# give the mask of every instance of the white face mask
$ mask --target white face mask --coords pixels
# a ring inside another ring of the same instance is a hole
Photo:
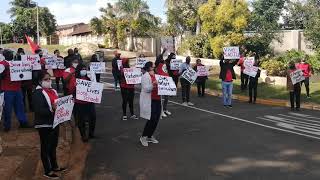
[[[80,76],[86,76],[87,74],[87,70],[81,70],[80,72]]]
[[[73,63],[72,65],[75,69],[78,65],[78,63]]]
[[[52,81],[51,80],[49,81],[42,81],[41,86],[44,88],[52,88]]]

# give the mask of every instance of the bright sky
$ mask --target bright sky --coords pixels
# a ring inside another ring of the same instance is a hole
[[[34,0],[39,3],[39,6],[45,6],[49,8],[51,12],[55,15],[58,25],[68,24],[81,22],[88,23],[92,17],[96,16],[100,16],[99,9],[100,7],[104,7],[108,2],[114,3],[118,0],[53,0],[55,1],[49,0]],[[147,0],[151,13],[161,18],[164,22],[166,21],[165,8],[165,0]],[[1,0],[0,5],[0,22],[4,22],[6,23],[10,22],[10,15],[6,11],[10,8],[9,4],[10,0]]]

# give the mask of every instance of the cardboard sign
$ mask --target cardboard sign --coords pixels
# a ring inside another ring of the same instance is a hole
[[[119,70],[121,70],[122,66],[122,60],[117,60],[117,65]]]
[[[101,103],[103,88],[103,84],[86,80],[78,79],[76,79],[76,99],[79,100],[88,102],[97,103],[97,104]]]
[[[91,62],[90,65],[90,71],[92,71],[96,74],[101,74],[105,72],[106,70],[106,66],[105,62]]]
[[[303,74],[303,71],[299,69],[300,70],[297,70],[293,72],[290,73],[290,77],[293,85],[298,84],[296,83],[300,83],[300,82],[305,80],[305,78]]]
[[[177,95],[177,88],[172,78],[172,77],[163,76],[159,75],[156,74],[155,76],[158,83],[158,95],[175,96]]]
[[[143,68],[148,61],[149,60],[138,58],[137,58],[136,62],[136,66],[134,67],[139,68]]]
[[[57,99],[56,104],[57,104],[57,108],[55,112],[54,119],[53,128],[54,128],[58,125],[64,122],[71,120],[74,104],[74,99],[72,95],[68,95],[70,96],[67,96]]]
[[[56,61],[57,70],[58,69],[63,69],[61,70],[65,69],[64,63],[64,59],[63,58],[59,58],[59,56]]]
[[[259,69],[258,67],[254,66],[255,60],[255,58],[253,57],[246,57],[244,61],[244,65],[245,69],[244,69],[243,73],[251,77],[256,77],[258,69]]]
[[[21,55],[21,61],[29,63],[31,63],[32,69],[33,70],[41,70],[41,66],[40,59],[39,55]]]
[[[240,54],[239,47],[224,47],[223,49],[224,55],[224,59],[240,59]]]
[[[178,59],[172,59],[170,63],[170,69],[173,70],[179,70],[180,67],[182,63],[182,60]]]
[[[90,71],[87,72],[87,76],[89,77],[91,81],[96,82],[97,82],[96,77],[96,76],[95,72],[94,72],[90,70]]]
[[[11,81],[19,81],[28,80],[32,80],[32,67],[30,63],[21,61],[11,61],[10,63],[9,61],[10,67],[10,75]]]
[[[139,84],[141,83],[142,73],[140,68],[125,68],[123,69],[124,73],[125,79],[128,85],[129,84]]]
[[[45,58],[45,69],[57,69],[57,57],[53,55],[47,55]]]
[[[4,93],[0,93],[0,117],[2,117],[3,110],[4,104]],[[3,118],[0,118],[0,122],[1,120]]]
[[[187,70],[185,70],[181,77],[185,79],[191,83],[192,84],[194,83],[197,78],[197,72],[193,70],[193,69],[189,67]]]
[[[202,77],[208,76],[208,71],[206,67],[207,66],[197,66],[197,76]]]

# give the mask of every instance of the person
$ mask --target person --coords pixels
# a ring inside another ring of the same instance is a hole
[[[257,95],[258,80],[259,80],[261,72],[261,69],[260,71],[259,67],[257,73],[255,77],[250,76],[249,87],[249,103],[253,103],[254,104],[256,103]],[[254,64],[255,67],[258,67],[258,63],[257,60]]]
[[[134,113],[134,102],[135,90],[135,86],[130,84],[127,84],[124,73],[124,68],[130,68],[129,64],[129,60],[127,58],[123,58],[122,60],[121,75],[120,80],[120,84],[122,99],[122,107],[123,113],[122,120],[126,121],[127,119],[127,113],[126,108],[127,110],[127,104],[129,104],[130,112],[131,114],[130,119],[134,119],[137,120],[138,118]]]
[[[247,51],[248,50],[244,47],[246,46],[241,46],[241,49],[242,53],[240,57],[240,59],[237,64],[239,67],[240,65],[241,71],[241,76],[240,74],[241,80],[241,90],[243,91],[247,89],[249,80],[249,76],[248,75],[244,73],[244,69],[245,69],[244,63]]]
[[[166,76],[169,77],[168,71],[167,64],[165,64],[165,62],[163,58],[163,54],[165,51],[157,57],[155,63],[156,70],[155,73],[162,76]],[[169,96],[161,96],[162,102],[162,108],[161,117],[165,118],[166,117],[172,114],[168,109],[167,107],[169,99]]]
[[[142,145],[146,147],[151,143],[155,143],[156,144],[160,142],[153,136],[153,135],[157,127],[160,118],[161,112],[161,98],[158,94],[158,88],[153,66],[153,62],[147,62],[144,67],[145,72],[142,77],[141,87],[140,102],[140,116],[143,118],[148,120],[145,125],[142,136],[140,137],[140,141]]]
[[[198,76],[196,80],[197,85],[198,97],[204,97],[205,95],[206,81],[208,78],[208,76]],[[201,62],[201,60],[199,59],[196,60],[196,65],[194,66],[194,70],[197,71],[199,66],[204,66]]]
[[[293,84],[291,79],[290,74],[291,73],[297,70],[294,62],[292,60],[289,64],[289,68],[287,72],[287,89],[289,92],[290,98],[291,110],[294,111],[296,109],[298,112],[300,109],[300,105],[301,87],[301,83],[299,83]],[[296,103],[296,107],[295,105]]]
[[[72,63],[74,59],[74,53],[73,49],[68,49],[67,53],[69,54],[64,58],[64,64],[66,68],[70,68],[72,65]]]
[[[116,92],[118,89],[118,82],[120,85],[120,78],[121,74],[120,69],[122,67],[118,67],[118,60],[121,60],[121,53],[120,53],[117,51],[115,51],[114,54],[115,56],[112,61],[112,72],[114,79],[114,88]]]
[[[3,54],[6,60],[0,62],[0,64],[4,69],[4,70],[1,74],[1,91],[4,92],[4,110],[3,108],[4,120],[3,124],[4,126],[4,131],[6,132],[10,131],[11,127],[11,120],[12,110],[13,108],[17,118],[20,123],[20,128],[29,128],[29,127],[25,113],[23,99],[23,95],[21,89],[21,81],[11,81],[10,72],[10,65],[8,61],[12,61],[14,57],[12,52],[8,50],[4,50]]]
[[[75,86],[76,84],[75,72],[78,65],[79,64],[77,59],[73,59],[73,61],[71,61],[72,66],[71,66],[64,71],[63,75],[63,79],[65,83],[65,86],[66,90],[65,95],[72,95],[76,88]]]
[[[232,100],[233,84],[233,80],[236,79],[236,75],[234,70],[234,66],[237,65],[238,61],[239,60],[234,60],[232,61],[228,59],[225,60],[223,56],[223,54],[220,58],[220,73],[219,77],[222,81],[223,100],[224,107],[232,108]]]
[[[99,62],[98,59],[97,54],[93,54],[91,58],[90,62]],[[96,81],[99,82],[100,82],[101,76],[101,74],[95,74],[96,78]]]
[[[64,69],[57,69],[59,68],[55,69],[54,68],[53,73],[55,78],[57,91],[59,92],[60,90],[60,81],[61,81],[63,89],[65,92],[65,87],[63,79],[63,75]],[[62,59],[64,58],[60,55],[60,51],[59,50],[55,50],[54,53],[54,55],[58,58]]]
[[[18,54],[16,54],[14,59],[20,61],[21,60],[21,56],[24,55],[25,55],[24,49],[22,48],[18,48],[17,53]]]
[[[59,125],[54,128],[53,129],[54,113],[56,109],[56,105],[55,101],[58,99],[58,95],[56,91],[52,88],[51,84],[52,84],[50,76],[47,72],[43,72],[39,74],[38,85],[35,90],[33,94],[33,105],[35,108],[34,115],[34,119],[35,127],[39,134],[40,140],[41,158],[44,170],[44,177],[51,178],[55,179],[60,177],[55,173],[64,171],[67,169],[58,167],[56,152],[57,147],[58,143],[59,133]]]
[[[82,57],[79,52],[79,49],[78,48],[74,48],[74,55],[77,60],[78,58],[78,61],[81,65],[83,62],[83,61]]]
[[[169,76],[172,77],[177,87],[179,80],[179,70],[171,70],[171,61],[172,59],[176,59],[176,55],[174,53],[170,53],[166,60],[166,62],[168,70]]]
[[[43,72],[42,71],[46,70],[45,69],[45,58],[43,56],[43,51],[41,49],[37,49],[36,51],[35,49],[35,52],[38,56],[39,54],[40,59],[41,69],[39,70],[33,70],[32,73],[32,77],[33,85],[36,86],[37,86],[37,79],[39,79],[39,74]]]
[[[309,86],[310,82],[310,77],[312,76],[313,72],[312,66],[308,63],[306,62],[307,58],[308,57],[302,58],[299,64],[297,64],[297,69],[299,69],[303,71],[303,74],[305,78],[306,79],[301,82],[301,87],[304,83],[306,89],[307,97],[307,98],[311,98],[310,94],[310,90]]]
[[[183,101],[182,105],[188,106],[193,106],[194,104],[190,102],[190,97],[191,83],[187,80],[185,78],[181,77],[180,81],[182,90],[182,101]],[[186,58],[186,62],[182,63],[179,69],[179,74],[182,75],[189,67],[190,69],[190,64],[191,60],[190,56],[187,56]]]

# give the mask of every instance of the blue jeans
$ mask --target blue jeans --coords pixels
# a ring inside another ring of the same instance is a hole
[[[233,82],[224,82],[223,80],[222,84],[223,98],[223,104],[226,105],[231,105],[232,103],[232,96],[233,86]]]
[[[4,104],[5,102],[4,109],[4,126],[6,129],[10,129],[11,127],[11,120],[12,110],[14,107],[14,109],[16,116],[20,123],[20,125],[24,125],[28,122],[27,121],[24,109],[23,96],[21,91],[4,91]]]

